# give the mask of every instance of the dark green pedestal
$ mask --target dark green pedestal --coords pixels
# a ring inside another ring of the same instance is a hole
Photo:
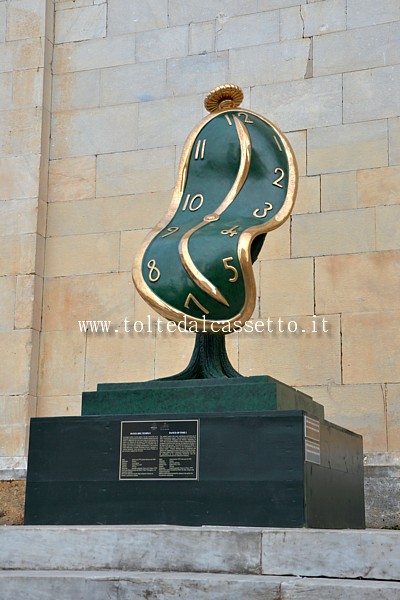
[[[324,417],[324,407],[313,401],[311,397],[267,376],[189,380],[151,381],[138,383],[98,384],[96,392],[83,392],[82,397],[82,415],[104,415],[161,413],[166,414],[204,412],[202,413],[226,412],[231,413],[247,411],[290,410],[303,410],[320,418]]]

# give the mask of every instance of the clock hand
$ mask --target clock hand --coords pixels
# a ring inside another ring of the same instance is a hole
[[[240,144],[241,156],[238,172],[234,182],[230,190],[222,202],[214,212],[204,217],[202,222],[198,224],[186,232],[182,237],[179,246],[179,252],[182,263],[186,271],[196,284],[206,293],[224,305],[228,306],[230,305],[215,285],[206,278],[201,271],[197,268],[190,255],[188,246],[190,237],[197,231],[211,222],[218,220],[220,216],[234,200],[241,189],[246,179],[250,167],[251,149],[251,143],[249,134],[244,124],[235,115],[233,117]]]

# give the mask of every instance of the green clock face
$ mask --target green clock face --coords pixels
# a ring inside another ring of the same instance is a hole
[[[202,121],[191,133],[184,147],[176,186],[170,208],[163,219],[147,238],[135,262],[133,277],[138,291],[153,308],[167,319],[189,325],[197,324],[207,331],[230,330],[249,319],[255,307],[256,291],[250,252],[254,238],[281,225],[291,213],[296,193],[297,179],[295,159],[289,144],[281,132],[270,122],[254,112],[238,108],[213,113]]]

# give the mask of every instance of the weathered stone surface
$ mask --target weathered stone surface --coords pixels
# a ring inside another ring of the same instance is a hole
[[[12,276],[4,276],[0,278],[0,296],[1,300],[0,323],[0,331],[11,331],[14,327],[14,315],[16,291],[16,277]]]
[[[55,43],[59,44],[76,41],[89,40],[96,38],[102,38],[106,36],[107,18],[107,3],[101,4],[74,8],[66,12],[57,12],[55,20]]]
[[[260,317],[292,315],[312,315],[314,311],[314,291],[313,258],[301,258],[303,259],[270,260],[261,262],[261,279],[260,292],[261,296],[260,307]]]
[[[321,211],[347,210],[356,208],[357,204],[357,186],[356,173],[352,170],[351,172],[335,173],[322,175],[321,180]]]
[[[169,5],[169,19],[170,25],[179,25],[191,22],[202,22],[214,19],[224,21],[232,17],[253,13],[259,10],[267,10],[267,8],[257,6],[260,3],[256,0],[231,0],[228,5],[225,0],[205,0],[200,3],[195,0],[187,0],[183,3],[179,0],[170,0]]]
[[[68,416],[81,416],[81,395],[69,396],[62,395],[64,396],[59,396],[39,397],[37,400],[37,407],[35,416],[39,417]]]
[[[398,63],[398,42],[400,30],[400,22],[396,22],[340,32],[315,37],[314,42],[313,62],[314,76],[320,76],[335,73],[348,72],[396,64]]]
[[[286,136],[290,143],[295,154],[298,168],[298,172],[299,176],[306,176],[307,152],[307,140],[306,129],[301,131],[297,131],[286,133]]]
[[[175,156],[175,151],[173,147],[157,148],[121,153],[108,154],[97,157],[97,172],[96,197],[109,197],[121,195],[148,193],[172,189],[175,182],[174,176]]]
[[[165,28],[168,24],[168,4],[167,0],[146,0],[137,3],[130,0],[108,0],[108,36],[119,36],[122,34]]]
[[[32,328],[39,331],[41,327],[42,309],[42,297],[43,281],[42,277],[32,274],[18,275],[16,289],[15,316],[15,321],[14,325],[16,329],[25,329]]]
[[[0,362],[0,388],[3,395],[22,395],[30,393],[30,368],[33,344],[32,332],[29,330],[17,330],[19,331],[0,332],[0,347],[8,349],[2,355],[2,359]],[[12,451],[11,455],[22,455]],[[14,365],[18,365],[17,370]],[[12,377],[9,376],[12,372]]]
[[[285,8],[279,11],[280,15],[280,39],[283,41],[290,39],[300,39],[303,35],[303,23],[300,6],[293,6],[291,7]]]
[[[400,204],[400,167],[385,167],[387,168],[372,169],[359,171],[357,175],[358,206],[365,207],[384,205]]]
[[[173,27],[149,31],[141,32],[136,35],[136,57],[138,62],[145,61],[152,61],[169,58],[182,57],[188,55],[188,25],[183,26]]]
[[[357,122],[398,116],[399,108],[397,100],[400,94],[400,65],[360,71],[353,73],[345,73],[343,76],[343,122]]]
[[[167,88],[170,95],[186,95],[190,90],[190,94],[207,92],[214,87],[221,84],[221,81],[226,81],[228,73],[228,51],[216,53],[197,55],[167,60]]]
[[[0,200],[18,199],[27,198],[32,198],[36,196],[38,192],[38,182],[39,164],[40,160],[38,155],[28,155],[19,156],[0,157],[0,180],[2,183],[0,187]]]
[[[397,0],[384,0],[383,2],[377,3],[373,0],[347,0],[347,25],[349,29],[360,27],[365,27],[369,25],[377,25],[377,24],[400,20],[400,6]]]
[[[155,100],[166,96],[166,83],[165,79],[166,67],[165,60],[154,60],[154,61],[121,66],[103,70],[101,80],[101,101],[103,105],[110,105],[123,104],[135,102]]]
[[[0,272],[4,275],[14,275],[34,272],[35,266],[37,236],[34,234],[18,235],[0,236]]]
[[[7,41],[44,36],[45,30],[45,22],[46,0],[38,0],[34,2],[31,0],[14,0],[8,5],[7,16],[7,32],[6,37]]]
[[[286,222],[277,229],[267,235],[265,242],[259,255],[259,261],[290,258],[290,217]]]
[[[400,492],[400,456],[399,452],[373,452],[366,455],[364,467],[365,473],[365,494],[367,523],[369,527],[378,528],[400,526],[400,514],[398,500]]]
[[[189,28],[189,55],[202,54],[208,52],[215,52],[215,21],[209,21],[202,23],[190,23]]]
[[[398,298],[400,286],[400,251],[392,251],[317,257],[315,263],[316,313],[327,314],[341,312],[346,313],[353,312],[384,311],[396,310],[398,306]]]
[[[81,71],[57,75],[53,76],[52,100],[53,111],[59,111],[98,107],[100,103],[100,70],[91,70],[89,71]]]
[[[4,202],[0,202],[0,229],[2,235],[20,235],[32,233],[35,233],[37,229],[37,199],[24,199],[22,200],[9,200]]]
[[[400,452],[400,384],[389,384],[387,387],[387,420],[388,452]],[[399,461],[399,468],[400,466],[400,459]],[[400,471],[399,476],[400,478]],[[400,521],[400,514],[399,519]]]
[[[229,51],[229,60],[230,76],[232,80],[240,81],[242,85],[263,85],[286,81],[303,79],[306,72],[309,53],[310,39],[300,39],[245,48],[238,48]]]
[[[307,580],[283,582],[281,588],[281,600],[302,600],[305,598],[308,600],[343,600],[344,597],[348,600],[375,600],[379,598],[387,600],[396,600],[400,591],[400,584],[393,582],[377,582],[331,580],[312,579],[314,580],[305,579]]]
[[[324,577],[378,579],[384,580],[397,579],[400,566],[400,557],[396,550],[399,538],[399,534],[395,531],[391,532],[342,530],[338,531],[330,530],[308,530],[292,529],[283,531],[271,530],[263,534],[262,565],[262,572],[267,575],[291,575],[305,577]],[[307,552],[303,552],[306,543]]]
[[[373,209],[359,209],[350,211],[339,211],[320,213],[312,213],[301,215],[294,215],[292,219],[292,257],[314,256],[375,251],[375,215]]]
[[[397,383],[400,379],[400,367],[395,349],[399,348],[400,340],[400,333],[398,325],[400,317],[400,312],[398,310],[384,313],[380,312],[342,314],[343,356],[343,382],[347,384],[358,383],[378,383],[382,382]]]
[[[388,160],[387,125],[385,121],[370,121],[362,123],[348,124],[308,130],[308,175],[323,173],[332,173],[340,171],[349,171],[376,167],[387,166]]]
[[[217,28],[216,37],[216,51],[227,50],[249,46],[254,46],[279,41],[279,11],[267,11],[269,12],[258,13],[234,17],[221,21]]]
[[[323,2],[317,2],[309,4],[303,4],[301,8],[302,16],[304,20],[304,36],[307,37],[325,34],[346,29],[346,0],[327,0]]]
[[[140,247],[149,233],[151,229],[141,229],[139,230],[125,231],[121,232],[120,257],[120,263],[119,267],[121,271],[127,271],[131,272],[135,257]],[[146,304],[146,305],[150,311],[150,307]]]
[[[75,157],[50,161],[49,170],[48,193],[48,202],[72,201],[95,197],[96,159],[94,156]]]
[[[39,376],[38,394],[42,396],[69,395],[74,395],[82,393],[84,378],[84,368],[86,337],[85,334],[79,332],[78,328],[74,331],[54,331],[41,333]]]
[[[377,250],[400,249],[400,205],[394,205],[392,206],[382,206],[376,207],[376,244]]]
[[[53,114],[53,128],[54,134],[51,145],[51,158],[58,158],[119,152],[135,149],[137,136],[137,122],[138,108],[136,104],[125,106],[111,106],[81,110],[57,112]]]
[[[54,50],[53,67],[54,74],[61,73],[72,72],[86,70],[111,67],[134,63],[135,61],[135,37],[131,35],[123,35],[115,37],[109,37],[100,39],[78,42],[73,42],[55,46]]]
[[[400,117],[388,120],[389,128],[389,165],[400,165]]]
[[[112,233],[79,235],[48,238],[46,246],[46,252],[45,273],[46,277],[112,272],[118,270],[119,254],[119,233],[114,232]]]
[[[341,76],[336,76],[313,78],[254,87],[252,91],[252,103],[254,110],[263,114],[267,114],[270,119],[286,131],[337,125],[342,122],[342,108],[341,104],[342,88]]]

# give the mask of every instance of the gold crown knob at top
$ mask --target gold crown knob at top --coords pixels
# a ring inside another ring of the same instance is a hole
[[[212,113],[239,107],[244,97],[242,89],[238,85],[232,84],[224,84],[215,88],[208,93],[204,101],[204,105],[207,111]]]

